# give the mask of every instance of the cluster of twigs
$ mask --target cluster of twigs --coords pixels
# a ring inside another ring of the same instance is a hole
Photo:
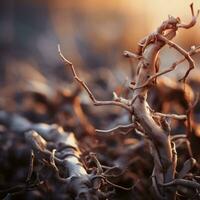
[[[74,134],[65,132],[62,127],[55,124],[50,125],[43,123],[39,123],[33,124],[19,115],[7,113],[8,112],[0,111],[0,122],[8,127],[8,129],[18,134],[21,138],[25,138],[26,143],[30,146],[32,150],[30,154],[29,170],[28,170],[25,184],[19,185],[2,190],[1,191],[2,194],[7,194],[5,198],[6,199],[17,194],[37,188],[43,188],[46,181],[53,182],[50,184],[58,184],[54,190],[58,190],[62,193],[60,196],[54,198],[65,199],[105,199],[111,195],[112,195],[112,191],[101,191],[100,188],[105,188],[106,183],[122,189],[127,189],[111,183],[106,177],[107,172],[104,172],[94,154],[89,155],[90,159],[95,160],[96,165],[92,169],[88,169],[84,164],[80,157],[81,153],[76,141]],[[39,161],[40,167],[37,166],[34,172],[34,163]],[[44,170],[48,170],[49,174],[45,175]],[[36,173],[36,179],[33,180],[34,173]]]
[[[5,161],[10,155],[9,149],[16,148],[16,153],[21,147],[24,154],[16,156],[16,160],[24,160],[23,169],[27,168],[24,172],[3,185],[6,174],[0,176],[0,197],[5,199],[18,198],[20,193],[24,199],[38,198],[90,200],[101,199],[159,199],[163,200],[182,199],[196,199],[200,198],[199,158],[198,154],[199,148],[192,144],[199,140],[193,113],[194,108],[199,102],[198,95],[194,96],[193,91],[186,81],[190,72],[195,66],[194,62],[191,56],[199,52],[199,47],[192,46],[188,52],[172,41],[179,29],[189,29],[195,25],[199,12],[195,15],[192,3],[191,5],[192,20],[187,24],[183,24],[180,19],[171,16],[158,27],[155,32],[147,36],[139,42],[136,54],[125,50],[124,55],[130,59],[134,58],[138,60],[137,72],[134,79],[130,82],[129,99],[113,92],[113,100],[107,101],[97,100],[87,85],[78,75],[72,63],[65,58],[58,45],[59,55],[70,70],[74,78],[84,89],[95,106],[116,106],[126,110],[121,114],[129,117],[131,123],[114,127],[106,130],[94,129],[90,123],[90,119],[97,116],[91,116],[90,112],[86,116],[79,97],[80,89],[76,89],[68,96],[63,92],[59,91],[59,98],[37,93],[31,97],[39,96],[41,103],[47,106],[47,116],[51,114],[52,120],[48,123],[31,122],[28,118],[18,114],[0,111],[1,148],[4,158],[0,155],[2,166],[1,174],[11,168]],[[160,50],[167,45],[177,50],[184,58],[175,62],[164,71],[160,71],[158,63]],[[188,61],[189,67],[182,79],[183,83],[174,83],[173,87],[159,77],[173,71],[186,60]],[[172,105],[180,105],[182,113],[170,113],[171,109],[167,109]],[[74,115],[78,116],[79,122],[71,120]],[[160,102],[154,103],[153,98],[158,99],[160,94]],[[187,93],[193,94],[189,99]],[[69,105],[72,110],[69,116]],[[16,180],[23,183],[17,185]],[[63,118],[69,122],[63,123]],[[110,128],[115,122],[111,121]],[[14,181],[17,186],[12,186]],[[62,111],[63,107],[68,111]],[[54,102],[55,98],[60,100]]]
[[[172,186],[182,185],[187,187],[191,187],[198,190],[200,185],[195,181],[186,180],[182,179],[186,174],[182,176],[176,174],[177,159],[176,146],[171,137],[170,132],[170,125],[166,119],[169,118],[174,118],[178,120],[184,120],[188,118],[188,115],[181,115],[157,113],[152,111],[146,100],[151,84],[159,77],[176,69],[177,65],[178,65],[186,60],[188,61],[189,67],[184,76],[180,80],[186,81],[190,71],[196,67],[191,56],[198,52],[199,47],[192,46],[190,51],[186,51],[177,44],[171,41],[176,36],[176,32],[180,29],[189,29],[196,24],[196,20],[199,14],[199,9],[195,16],[192,3],[191,6],[192,20],[187,24],[181,23],[180,18],[175,18],[171,16],[158,27],[156,31],[142,39],[139,43],[137,54],[126,51],[124,54],[129,57],[133,57],[139,60],[136,78],[134,85],[131,86],[132,92],[132,99],[126,99],[122,97],[118,97],[115,92],[113,101],[98,101],[94,96],[87,86],[78,76],[74,68],[73,64],[66,59],[61,52],[59,46],[58,49],[61,57],[66,64],[72,71],[75,80],[80,84],[81,84],[88,94],[94,105],[98,106],[107,105],[112,105],[119,106],[125,109],[130,113],[132,120],[131,124],[121,126],[108,130],[98,130],[96,131],[107,134],[115,132],[128,132],[134,129],[140,132],[144,135],[146,135],[151,142],[152,153],[154,160],[154,168],[152,174],[152,185],[157,199],[175,199],[176,197],[177,188]],[[168,45],[178,51],[184,58],[175,62],[167,69],[161,72],[156,65],[160,50],[166,45]],[[159,125],[154,118],[156,116],[159,120]]]

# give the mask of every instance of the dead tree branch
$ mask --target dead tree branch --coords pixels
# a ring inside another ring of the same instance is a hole
[[[46,164],[47,162],[56,172],[58,180],[66,184],[66,188],[71,195],[76,199],[84,198],[88,200],[94,198],[91,196],[96,195],[94,190],[98,190],[99,188],[96,189],[92,188],[91,176],[87,173],[80,160],[80,152],[76,143],[75,137],[72,133],[68,134],[64,132],[40,132],[40,136],[36,131],[30,131],[25,133],[26,139],[32,147],[33,150],[37,159]],[[57,151],[53,150],[52,153],[45,148],[47,148],[47,144],[46,140],[55,142],[57,147]],[[64,167],[65,177],[60,177],[59,169],[57,166],[61,165]]]
[[[93,94],[85,83],[85,82],[81,80],[78,76],[72,63],[65,58],[61,51],[60,46],[59,44],[58,46],[58,51],[60,56],[66,65],[66,66],[70,67],[71,70],[75,80],[83,87],[92,101],[95,106],[96,106],[113,105],[121,107],[125,109],[130,112],[131,112],[130,106],[123,103],[118,100],[114,101],[101,101],[97,100]]]
[[[196,66],[191,56],[199,51],[199,47],[192,47],[188,52],[171,40],[176,36],[177,31],[181,28],[188,29],[194,26],[196,23],[197,18],[199,14],[199,9],[196,15],[194,13],[193,4],[190,5],[192,16],[191,21],[187,24],[182,24],[179,17],[175,18],[171,16],[158,27],[155,32],[148,35],[138,43],[138,49],[137,53],[133,53],[126,51],[124,54],[125,56],[135,58],[139,60],[137,68],[136,80],[131,82],[135,84],[132,88],[132,97],[130,100],[119,97],[114,93],[114,101],[98,101],[94,96],[87,86],[78,76],[74,68],[73,64],[66,59],[61,52],[59,45],[58,49],[60,56],[65,63],[71,70],[75,80],[85,89],[93,104],[98,106],[105,105],[114,105],[122,107],[129,111],[132,116],[132,120],[134,123],[127,126],[121,126],[108,130],[97,130],[97,132],[111,134],[118,132],[126,132],[135,127],[137,122],[144,132],[152,142],[152,154],[154,161],[154,167],[152,175],[152,183],[157,199],[168,200],[174,200],[176,197],[176,187],[168,187],[175,185],[184,185],[189,187],[200,188],[198,183],[182,179],[176,179],[175,177],[177,162],[176,143],[172,141],[170,135],[170,127],[164,119],[162,124],[157,123],[155,116],[162,118],[172,118],[180,120],[186,120],[188,116],[183,115],[156,113],[157,112],[152,113],[147,102],[148,93],[150,88],[149,86],[156,83],[154,80],[160,76],[175,70],[176,66],[187,60],[189,64],[189,68],[182,79],[185,81],[191,70]],[[163,71],[159,71],[157,64],[160,51],[165,45],[168,45],[185,57],[180,60],[175,62],[167,69]],[[190,165],[187,163],[182,173],[188,172]]]
[[[154,158],[154,175],[155,179],[158,184],[164,184],[173,181],[175,177],[176,161],[176,152],[174,155],[175,148],[174,144],[171,143],[170,138],[168,133],[159,126],[154,120],[147,109],[147,105],[146,100],[148,93],[149,89],[148,85],[150,81],[157,77],[174,69],[176,65],[183,61],[175,62],[172,67],[164,72],[159,72],[155,75],[155,68],[156,60],[161,49],[167,44],[174,48],[184,56],[188,61],[190,65],[189,70],[185,73],[184,79],[187,77],[191,69],[194,68],[194,62],[190,56],[190,53],[188,53],[176,44],[171,41],[175,36],[180,24],[180,19],[178,18],[169,17],[169,19],[162,23],[155,33],[151,34],[144,39],[140,43],[142,48],[140,50],[140,54],[142,57],[138,65],[139,71],[136,77],[135,86],[133,93],[133,99],[138,96],[132,105],[136,119],[144,129],[146,133],[152,141],[154,148],[153,154]],[[168,190],[164,190],[160,191],[157,198],[160,198],[161,195],[163,199],[175,199],[175,190],[176,189],[172,188]],[[188,28],[192,27],[196,22],[196,17],[193,17],[192,22]],[[155,191],[158,191],[157,184],[154,187]],[[167,29],[169,31],[166,33]],[[192,10],[193,13],[193,7]]]

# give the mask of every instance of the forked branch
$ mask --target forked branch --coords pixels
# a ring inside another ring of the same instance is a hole
[[[124,103],[119,101],[120,100],[106,101],[101,101],[97,100],[93,94],[84,81],[79,78],[72,63],[65,58],[61,51],[60,46],[59,44],[58,46],[58,51],[60,56],[66,65],[66,66],[70,67],[71,70],[75,80],[83,87],[92,101],[95,106],[96,106],[113,105],[121,107],[125,109],[130,112],[131,112],[131,109],[129,105],[125,104]]]

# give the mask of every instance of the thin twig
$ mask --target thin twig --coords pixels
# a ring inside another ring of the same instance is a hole
[[[196,189],[200,189],[200,184],[196,182],[188,180],[182,179],[176,179],[172,181],[167,183],[159,184],[162,186],[167,187],[176,186],[178,185],[191,188]]]
[[[136,90],[143,88],[147,86],[155,79],[160,76],[168,73],[176,69],[177,65],[181,64],[182,63],[186,60],[185,56],[184,58],[180,60],[175,62],[168,68],[167,69],[160,72],[156,73],[148,78],[141,86],[135,87],[131,87],[131,88],[133,91]],[[191,47],[191,50],[187,53],[191,56],[199,52],[200,46],[194,47],[195,46]]]
[[[118,126],[111,129],[105,130],[96,129],[96,132],[101,134],[105,134],[112,135],[116,133],[119,134],[125,135],[127,134],[136,127],[135,124],[136,123],[131,123],[133,124],[123,125],[118,125]]]
[[[113,105],[118,106],[124,108],[128,111],[131,112],[130,106],[127,105],[119,101],[101,101],[97,100],[93,94],[84,81],[79,78],[72,63],[65,58],[61,51],[60,46],[59,44],[58,46],[58,51],[60,56],[66,65],[70,67],[71,70],[75,80],[83,87],[92,101],[95,106]]]
[[[142,57],[142,56],[132,52],[126,50],[126,51],[123,52],[123,55],[126,57],[130,58],[141,59]]]
[[[187,119],[187,115],[182,115],[172,114],[168,114],[164,113],[154,112],[153,115],[156,115],[162,117],[170,118],[178,120],[186,120]]]
[[[197,10],[197,13],[195,17],[194,13],[193,4],[194,3],[190,4],[191,14],[192,12],[192,17],[191,21],[187,24],[179,24],[177,25],[179,29],[180,28],[188,29],[192,27],[196,24],[197,19],[199,15],[200,10]]]
[[[183,78],[179,79],[182,80],[184,80],[185,83],[185,80],[189,74],[190,71],[195,68],[195,64],[193,60],[190,56],[190,54],[178,45],[175,43],[169,40],[165,37],[160,34],[158,34],[158,39],[165,42],[167,44],[175,49],[184,56],[186,60],[187,60],[189,64],[189,68],[186,72]]]

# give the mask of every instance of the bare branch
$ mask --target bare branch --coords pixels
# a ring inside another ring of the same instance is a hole
[[[187,135],[183,134],[177,134],[179,135],[175,135],[171,136],[171,140],[174,141],[181,139],[187,139]]]
[[[158,35],[159,40],[163,41],[170,46],[174,48],[185,57],[185,58],[188,62],[189,64],[189,68],[186,72],[184,76],[181,80],[183,80],[184,80],[184,82],[187,77],[190,71],[195,68],[195,64],[193,60],[190,56],[190,54],[178,45],[175,43],[169,40],[165,37],[159,34]]]
[[[185,56],[184,58],[178,61],[174,62],[171,66],[172,67],[167,68],[167,69],[160,72],[156,73],[148,78],[145,82],[145,83],[140,86],[136,87],[131,86],[131,88],[133,91],[136,90],[143,88],[147,86],[155,79],[160,76],[168,73],[174,70],[176,69],[174,68],[178,67],[176,66],[182,63],[186,60]],[[195,47],[193,46],[192,46],[190,51],[188,53],[190,56],[195,54],[198,53],[199,53],[200,46]]]
[[[172,71],[176,68],[176,66],[186,60],[187,60],[189,64],[189,68],[183,77],[184,81],[187,77],[189,73],[195,66],[194,62],[191,57],[191,55],[197,52],[193,48],[188,52],[183,49],[178,45],[171,41],[176,35],[178,28],[178,24],[180,24],[180,19],[169,16],[168,20],[165,21],[158,27],[156,31],[147,36],[140,41],[138,49],[139,53],[138,54],[142,56],[138,64],[138,68],[139,70],[136,77],[135,86],[133,89],[133,94],[131,102],[132,109],[135,117],[151,140],[152,140],[153,146],[154,167],[155,171],[154,190],[158,191],[155,180],[162,184],[170,182],[174,180],[177,162],[177,159],[175,143],[171,142],[170,137],[168,133],[169,128],[166,129],[163,125],[156,122],[151,114],[148,109],[148,105],[146,101],[148,94],[149,86],[153,80],[162,75]],[[175,49],[184,56],[184,58],[172,64],[171,67],[164,71],[155,73],[159,69],[156,69],[156,61],[159,55],[160,50],[167,44]],[[175,199],[176,193],[176,188],[171,188],[169,189],[164,189],[157,193],[157,198],[164,196],[167,199]],[[187,116],[180,116],[172,114],[157,114],[161,117],[169,117],[177,119],[185,120]]]
[[[136,127],[135,123],[131,123],[133,124],[123,125],[118,125],[118,126],[111,129],[105,130],[96,129],[96,132],[102,134],[106,134],[113,135],[117,133],[118,134],[126,135],[127,134],[131,131]]]
[[[95,175],[97,176],[93,176],[91,179],[91,180],[98,179],[99,178],[104,179],[105,182],[113,186],[114,187],[115,187],[122,190],[129,191],[133,189],[133,186],[132,186],[128,188],[126,188],[122,186],[115,184],[111,182],[105,177],[101,175]]]
[[[188,180],[182,179],[176,179],[172,181],[167,183],[161,184],[160,185],[165,187],[178,186],[178,185],[191,188],[196,189],[200,189],[200,184],[196,182]]]
[[[168,114],[156,112],[153,112],[153,115],[156,115],[162,117],[170,118],[178,120],[186,120],[187,119],[187,115],[182,115],[172,114]]]
[[[61,51],[60,46],[59,44],[58,46],[58,51],[60,56],[66,65],[66,66],[70,67],[71,70],[75,80],[83,87],[92,101],[95,106],[96,106],[113,105],[121,107],[125,109],[130,112],[131,112],[131,110],[129,106],[119,101],[102,101],[96,100],[95,96],[93,94],[86,84],[85,83],[84,81],[79,78],[72,63],[65,58]]]
[[[138,60],[142,58],[143,57],[139,55],[129,51],[124,51],[123,54],[125,57],[138,59]]]
[[[193,2],[190,6],[192,17],[191,21],[187,24],[181,24],[181,23],[176,26],[179,28],[181,28],[188,29],[192,27],[196,24],[197,20],[197,19],[199,15],[200,10],[197,10],[197,14],[195,15],[194,16]]]

